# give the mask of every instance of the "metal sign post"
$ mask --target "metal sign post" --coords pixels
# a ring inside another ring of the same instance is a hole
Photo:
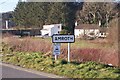
[[[60,53],[60,43],[54,43],[53,49],[53,53],[55,57],[55,60],[57,60],[57,57]]]
[[[70,62],[70,43],[68,43],[68,62]]]
[[[60,50],[59,52],[60,48],[58,48],[58,51],[57,48],[58,47],[60,47],[56,44],[59,43],[68,43],[68,62],[70,62],[70,43],[74,43],[75,42],[75,38],[74,35],[68,35],[70,34],[66,35],[64,35],[56,34],[52,36],[52,41],[54,44],[54,48],[52,49],[54,49],[53,53],[55,56],[55,60],[57,60],[57,55],[60,54]],[[55,45],[56,45],[56,46],[55,47]]]
[[[55,62],[57,59],[57,55],[55,55]]]

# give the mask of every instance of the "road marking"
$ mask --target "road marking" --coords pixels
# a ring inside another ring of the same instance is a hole
[[[35,74],[48,77],[51,78],[64,78],[53,74],[50,74],[46,73],[33,70],[24,68],[17,66],[16,66],[9,64],[4,63],[0,63],[0,65],[6,66],[11,68],[19,70],[24,71]]]

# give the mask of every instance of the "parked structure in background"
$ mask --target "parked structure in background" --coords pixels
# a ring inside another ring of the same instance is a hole
[[[106,37],[106,30],[102,28],[99,27],[99,25],[93,24],[81,24],[77,26],[76,26],[74,30],[75,38],[88,38],[92,39],[100,37],[104,37],[102,38]]]
[[[52,36],[54,34],[59,34],[59,33],[62,29],[62,24],[52,24],[50,25],[43,25],[43,29],[41,31],[41,36]]]
[[[5,33],[11,34],[17,36],[22,36],[20,37],[25,36],[40,36],[41,35],[40,30],[41,29],[4,29],[0,30],[1,32],[2,30],[2,34],[7,34]]]
[[[13,18],[13,14],[12,16],[13,12],[11,10],[10,12],[2,13],[0,13],[2,16],[2,21],[1,19],[2,23],[2,29],[7,29],[11,28],[15,26],[15,23],[10,19]]]

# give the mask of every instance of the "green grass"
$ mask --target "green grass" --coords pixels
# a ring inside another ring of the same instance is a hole
[[[75,39],[75,42],[73,43],[71,43],[71,47],[72,47],[76,48],[74,47],[81,48],[89,48],[102,49],[111,48],[111,45],[108,43],[100,44],[102,43],[92,43],[88,40],[85,40]],[[52,43],[52,38],[43,38],[45,39],[39,38],[34,38],[32,39],[42,40]],[[60,43],[64,46],[67,46],[67,43]]]
[[[2,61],[8,63],[9,63],[23,67],[32,69],[40,71],[42,71],[55,74],[68,77],[73,78],[115,78],[120,79],[120,69],[118,68],[108,66],[101,64],[100,64],[93,62],[76,63],[76,62],[67,63],[67,61],[59,59],[56,61],[51,57],[47,57],[41,56],[44,54],[42,53],[29,53],[17,52],[13,52],[15,53],[11,53],[11,55],[8,55],[4,54],[2,58]]]
[[[77,46],[75,47],[80,48],[92,48],[99,49],[103,49],[106,48],[104,49],[109,48],[112,46],[108,43],[103,43],[105,44],[97,43],[93,43],[88,40],[82,40],[76,39],[74,44],[73,42],[71,45],[73,47]]]
[[[84,40],[76,40],[75,43],[72,44],[72,47],[77,46],[75,47],[82,48],[93,48],[99,45],[97,44],[90,43]]]

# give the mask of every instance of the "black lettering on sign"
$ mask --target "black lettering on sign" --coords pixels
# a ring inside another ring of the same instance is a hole
[[[55,37],[55,40],[57,40],[57,37]]]
[[[73,37],[55,37],[55,40],[73,40]]]
[[[54,42],[58,43],[56,42],[62,42],[60,43],[64,42],[62,43],[67,42],[74,42],[74,36],[72,35],[57,35],[59,36],[55,35],[57,36],[53,36],[52,40],[54,44]]]
[[[68,37],[68,40],[70,40],[70,37]]]
[[[67,40],[67,37],[64,37],[64,40]]]
[[[62,40],[64,40],[64,37],[62,37]]]
[[[58,40],[61,40],[61,37],[58,37]]]
[[[70,37],[71,40],[73,40],[73,37]]]

